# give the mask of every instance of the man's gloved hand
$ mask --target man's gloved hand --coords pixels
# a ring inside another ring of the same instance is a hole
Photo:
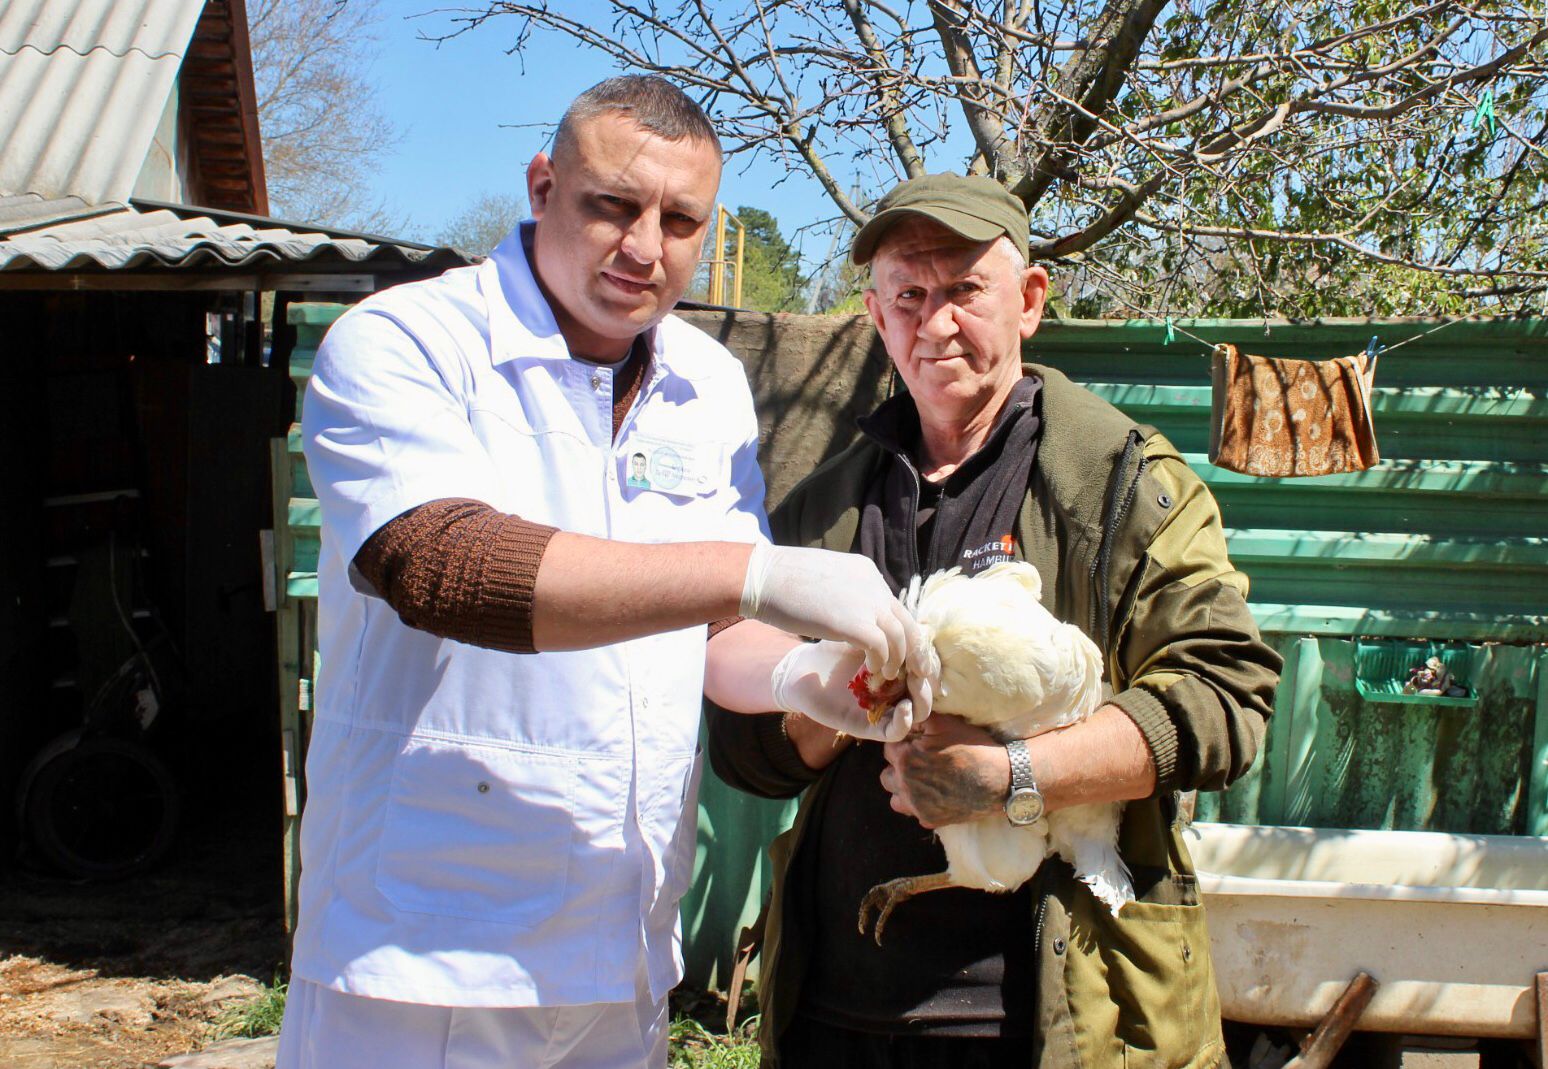
[[[906,737],[914,726],[930,715],[931,688],[928,683],[905,692],[902,680],[895,687],[902,696],[879,722],[871,725],[866,709],[849,685],[865,665],[865,653],[840,641],[824,641],[800,644],[783,657],[771,675],[771,687],[776,705],[783,711],[801,713],[829,728],[859,738],[893,743]]]
[[[886,679],[900,676],[907,657],[919,644],[917,623],[887,587],[873,562],[863,556],[813,548],[785,547],[757,543],[749,559],[740,604],[740,614],[797,635],[844,642],[863,651],[865,666]]]

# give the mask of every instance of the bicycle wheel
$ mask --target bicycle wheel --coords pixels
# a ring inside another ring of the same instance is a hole
[[[119,878],[144,870],[162,857],[172,844],[180,812],[176,783],[162,761],[143,744],[104,735],[82,738],[75,731],[55,740],[33,761],[32,774],[22,783],[24,826],[43,858],[70,875],[95,879]]]

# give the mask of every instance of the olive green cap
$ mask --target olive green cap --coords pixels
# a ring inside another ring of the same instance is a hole
[[[1005,234],[1026,259],[1029,247],[1029,218],[1024,204],[995,179],[988,176],[966,176],[944,173],[907,180],[893,189],[878,203],[876,212],[857,234],[851,252],[851,260],[858,265],[865,264],[873,257],[882,238],[889,229],[907,215],[914,214],[925,216],[970,241],[987,241]]]

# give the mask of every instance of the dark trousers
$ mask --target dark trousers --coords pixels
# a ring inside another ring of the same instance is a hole
[[[1032,1041],[1027,1038],[987,1038],[917,1035],[885,1035],[858,1031],[821,1023],[798,1014],[780,1040],[780,1062],[782,1069],[1013,1069],[1030,1064]]]

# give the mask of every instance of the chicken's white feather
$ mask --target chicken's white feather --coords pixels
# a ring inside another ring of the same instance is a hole
[[[1059,621],[1041,603],[1041,580],[1035,568],[1023,562],[1002,562],[971,578],[953,568],[912,583],[905,600],[939,656],[943,676],[934,711],[959,715],[1004,740],[1029,737],[1073,724],[1090,716],[1102,702],[1102,658],[1095,644],[1077,628]],[[1080,879],[1114,912],[1133,896],[1131,877],[1116,851],[1121,804],[1068,807],[1027,828],[1011,826],[1001,815],[939,829],[953,884],[993,891],[1010,891],[1029,880],[1049,853],[1057,853],[1071,863]]]

